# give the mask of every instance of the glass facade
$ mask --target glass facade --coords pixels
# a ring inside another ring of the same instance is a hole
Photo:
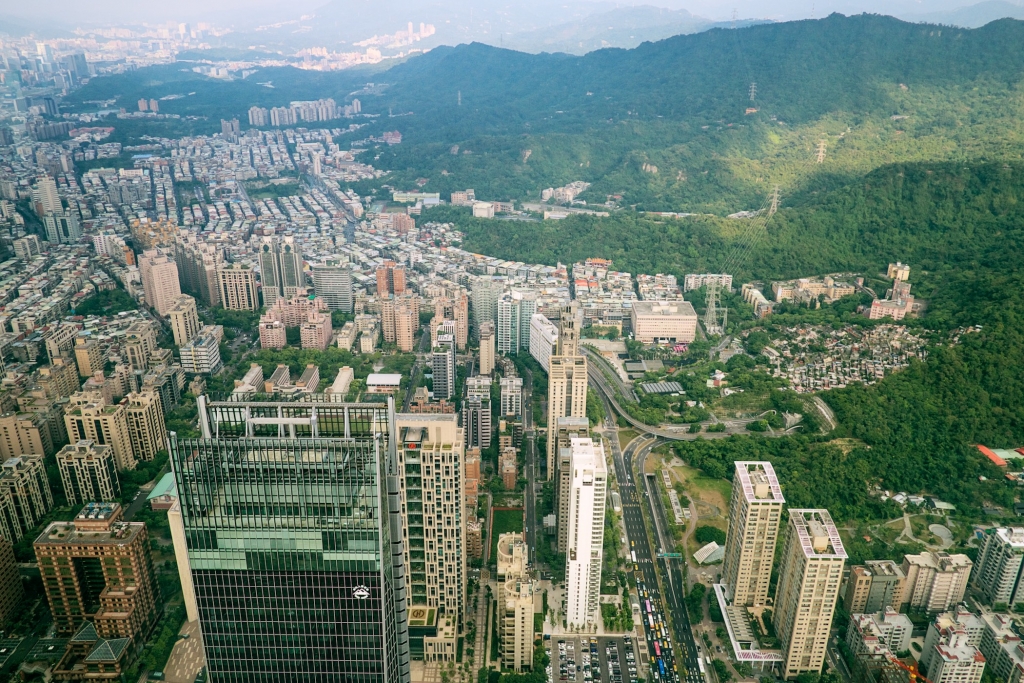
[[[316,402],[210,402],[199,397],[200,421],[204,439],[179,439],[171,435],[171,451],[209,674],[212,683],[331,682],[385,683],[409,681],[409,638],[393,405]]]

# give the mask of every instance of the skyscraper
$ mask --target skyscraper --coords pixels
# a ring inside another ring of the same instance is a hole
[[[440,615],[452,616],[457,624],[463,621],[466,573],[463,528],[463,469],[464,447],[462,432],[455,414],[399,414],[396,418],[398,434],[398,461],[401,484],[409,602],[410,608],[420,605],[437,611],[435,621],[426,625],[427,629],[436,628]],[[441,633],[410,638],[413,654],[420,654],[425,647],[424,639],[443,637]]]
[[[221,267],[217,269],[217,275],[219,287],[219,296],[224,308],[228,310],[245,310],[256,311],[260,309],[260,304],[256,284],[255,273],[251,268],[239,263],[235,263],[230,266]],[[275,293],[274,300],[277,298]]]
[[[303,261],[293,237],[287,236],[282,238],[270,237],[264,238],[259,251],[260,267],[264,305],[270,308],[280,296],[289,299],[295,296],[298,289],[305,288],[305,278],[303,268]]]
[[[37,214],[42,215],[62,212],[63,206],[57,188],[55,180],[49,176],[42,176],[37,181],[31,192],[33,204]]]
[[[196,300],[190,295],[181,295],[172,301],[168,310],[175,345],[181,347],[185,345],[196,336],[201,328],[197,311]]]
[[[393,402],[369,404],[323,402],[208,402],[204,395],[197,400],[202,438],[184,439],[171,434],[171,460],[178,488],[189,561],[211,683],[274,683],[285,681],[324,683],[351,680],[385,683],[409,682],[409,642],[401,499]]]
[[[146,389],[140,392],[130,392],[124,400],[128,435],[136,461],[149,461],[155,458],[158,452],[165,450],[167,433],[164,421],[160,394],[150,389]]]
[[[567,553],[569,529],[569,503],[573,477],[571,467],[572,443],[574,439],[585,439],[590,437],[589,420],[585,417],[562,417],[557,420],[553,437],[556,443],[557,463],[557,478],[554,485],[556,520],[557,524],[557,547],[560,554]]]
[[[847,555],[838,532],[827,510],[821,509],[790,509],[788,530],[782,556],[774,608],[773,623],[783,648],[783,678],[793,678],[804,672],[819,673],[825,656],[833,616]]]
[[[549,357],[548,400],[548,425],[556,425],[559,418],[566,417],[586,417],[586,405],[588,384],[586,356],[578,355],[579,323],[579,309],[574,302],[562,308],[559,323],[559,332],[555,354]],[[546,470],[548,479],[556,478],[555,439],[549,439],[547,446]]]
[[[56,454],[56,459],[67,500],[71,505],[81,505],[94,500],[115,500],[122,494],[114,456],[110,446],[100,445],[88,440],[82,440],[66,446]]]
[[[603,551],[607,474],[603,446],[587,439],[572,439],[571,448],[570,469],[572,473],[569,494],[568,518],[569,522],[566,555],[566,587],[567,597],[566,620],[569,627],[593,627],[597,618]]]
[[[433,399],[438,400],[448,400],[452,398],[455,390],[456,374],[455,360],[456,348],[454,336],[446,334],[438,334],[437,343],[432,352],[431,359],[433,378]]]
[[[984,546],[979,554],[978,563],[973,582],[989,603],[1003,603],[1011,607],[1024,602],[1024,583],[1021,579],[1024,566],[1024,527],[1000,527],[987,535]]]
[[[483,322],[479,328],[479,340],[480,344],[479,361],[481,375],[489,375],[493,372],[495,361],[495,337],[494,322],[489,320]]]
[[[151,307],[161,316],[166,316],[175,301],[181,294],[177,268],[175,262],[160,248],[146,251],[139,257],[138,264],[143,286],[146,302]]]
[[[352,273],[347,263],[340,259],[329,259],[323,263],[312,267],[312,273],[314,289],[316,296],[324,300],[331,311],[340,311],[348,313],[353,312],[353,292]]]
[[[521,349],[528,350],[530,342],[530,323],[537,306],[537,292],[528,290],[513,290],[501,297],[497,304],[497,333],[496,346],[499,353],[510,354],[518,353]]]
[[[736,462],[729,516],[730,524],[722,570],[723,581],[734,605],[741,606],[766,605],[780,521],[784,503],[781,487],[770,462],[752,462]]]

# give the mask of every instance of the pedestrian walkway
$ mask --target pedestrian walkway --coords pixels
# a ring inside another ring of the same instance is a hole
[[[205,665],[205,659],[200,634],[198,621],[185,622],[179,633],[179,640],[175,643],[169,658],[164,672],[167,683],[193,683],[198,673]]]
[[[489,572],[483,568],[480,573],[479,587],[476,592],[477,602],[476,619],[475,617],[476,630],[474,646],[473,676],[470,680],[476,680],[476,672],[485,667],[488,653],[487,639],[490,629],[490,623],[488,617],[488,606],[490,602],[487,598],[485,587],[489,580]]]

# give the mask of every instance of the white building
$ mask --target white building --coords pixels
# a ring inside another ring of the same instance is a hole
[[[603,555],[603,544],[607,475],[603,446],[587,439],[572,439],[570,466],[572,473],[569,496],[569,517],[566,576],[567,600],[566,620],[569,627],[591,628],[596,626]]]
[[[514,290],[502,296],[497,305],[497,337],[496,341],[497,351],[504,354],[512,354],[529,348],[530,342],[530,322],[537,308],[537,292]]]
[[[329,260],[322,264],[313,266],[312,271],[314,291],[317,297],[324,300],[329,310],[334,311],[353,312],[353,290],[352,273],[348,265],[340,260]]]
[[[922,667],[930,667],[932,658],[935,654],[935,647],[957,630],[966,636],[965,643],[972,646],[978,646],[982,643],[987,626],[986,621],[972,612],[964,605],[960,604],[950,611],[938,614],[928,627],[925,638],[923,651],[919,660]]]
[[[961,554],[953,555],[943,552],[928,552],[917,555],[905,555],[902,568],[907,580],[902,598],[902,603],[912,609],[919,609],[932,613],[946,610],[962,601],[967,587],[973,564],[968,556]]]
[[[905,651],[909,651],[913,628],[913,624],[905,614],[901,614],[890,608],[871,614],[857,614],[851,615],[851,621],[847,637],[847,643],[854,654],[867,650],[866,646],[873,642],[883,643],[893,654]]]
[[[932,683],[980,683],[985,668],[986,660],[978,648],[970,643],[968,634],[961,629],[954,627],[932,649],[932,654],[928,667],[927,676]]]
[[[692,342],[696,338],[697,315],[692,305],[686,301],[638,301],[633,303],[631,310],[632,329],[634,338],[641,343],[669,342],[686,343]]]
[[[545,372],[549,372],[549,358],[556,351],[558,338],[558,327],[542,314],[536,313],[531,317],[530,330],[530,354],[541,366]]]
[[[516,377],[502,377],[500,384],[500,415],[522,417],[522,393],[523,382],[522,378]]]
[[[437,400],[448,400],[452,398],[455,392],[456,374],[455,360],[456,352],[456,344],[454,336],[449,334],[438,334],[437,344],[433,350],[431,358],[432,372],[433,397]]]
[[[181,364],[182,368],[186,373],[199,374],[216,374],[223,366],[219,350],[219,340],[212,326],[206,326],[191,340],[185,345],[180,348]]]
[[[990,604],[1001,603],[1011,606],[1024,601],[1024,588],[1021,584],[1021,571],[1024,564],[1024,527],[1001,527],[988,534],[985,544],[979,556],[977,569],[974,575],[974,584]]]

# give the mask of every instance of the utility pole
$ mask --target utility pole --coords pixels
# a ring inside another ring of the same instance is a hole
[[[826,140],[823,139],[819,141],[817,148],[817,163],[820,164],[825,160],[826,154]]]
[[[749,93],[749,100],[754,101],[756,97],[757,84],[754,82],[750,84]]]

